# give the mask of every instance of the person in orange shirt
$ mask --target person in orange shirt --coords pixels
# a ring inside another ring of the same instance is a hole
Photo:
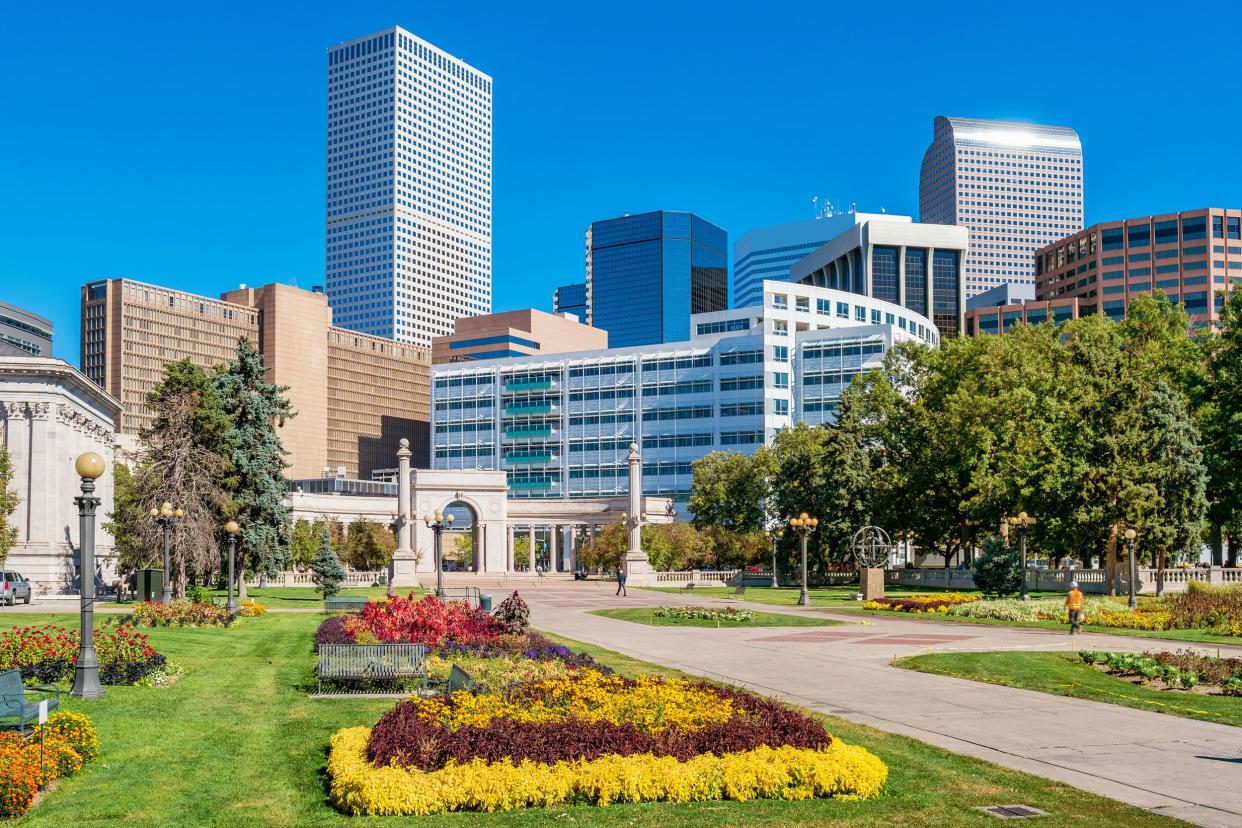
[[[1083,593],[1079,589],[1079,583],[1073,580],[1070,584],[1070,589],[1065,600],[1065,604],[1068,614],[1071,635],[1081,630],[1082,616],[1084,601]]]

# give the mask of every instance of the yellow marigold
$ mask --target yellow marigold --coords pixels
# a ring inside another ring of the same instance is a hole
[[[504,811],[528,807],[547,807],[578,799],[598,805],[654,801],[681,802],[727,799],[779,798],[797,800],[821,797],[864,799],[877,796],[886,781],[888,770],[882,761],[864,749],[835,740],[824,750],[766,747],[718,756],[709,753],[681,762],[672,757],[655,757],[650,754],[544,764],[525,761],[515,764],[507,760],[488,765],[482,760],[450,765],[430,773],[397,766],[376,767],[366,758],[370,729],[359,726],[338,731],[332,738],[328,764],[331,800],[337,808],[352,815],[426,815],[449,811]]]
[[[463,690],[447,698],[413,699],[421,718],[454,729],[465,726],[485,727],[494,718],[507,718],[524,723],[544,723],[573,718],[619,724],[629,722],[645,732],[658,732],[673,727],[690,730],[728,722],[734,714],[732,700],[693,686],[682,680],[643,676],[630,685],[620,677],[602,674],[594,670],[578,670],[574,674],[541,680],[530,685],[534,700],[523,698],[512,701],[500,694],[473,694]]]

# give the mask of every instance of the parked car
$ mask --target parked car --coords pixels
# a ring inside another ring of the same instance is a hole
[[[32,589],[29,581],[19,573],[12,571],[2,571],[0,575],[0,602],[12,606],[20,599],[26,604],[30,604],[32,597]]]

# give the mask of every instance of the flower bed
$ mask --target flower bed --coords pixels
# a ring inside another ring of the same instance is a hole
[[[765,797],[804,799],[820,796],[863,798],[877,795],[887,777],[887,767],[868,751],[833,741],[815,719],[772,700],[737,689],[651,677],[633,680],[581,669],[568,676],[525,683],[500,693],[474,695],[466,692],[401,702],[372,728],[350,728],[334,734],[328,763],[331,798],[338,808],[351,814],[425,814],[461,810],[493,811],[574,802],[607,805],[614,802],[687,801]]]
[[[15,627],[0,633],[0,670],[19,669],[24,680],[42,683],[52,683],[72,678],[79,647],[79,633],[54,625]],[[115,627],[98,628],[94,632],[94,643],[100,666],[100,679],[103,684],[120,685],[135,684],[149,674],[163,667],[166,659],[149,645],[147,636],[125,623]]]
[[[184,599],[178,599],[167,602],[145,602],[137,606],[128,618],[134,625],[146,627],[228,627],[236,618],[224,608],[210,603]]]
[[[936,594],[919,594],[896,598],[881,598],[865,602],[862,606],[866,609],[915,613],[945,613],[951,607],[980,601],[980,596],[961,593],[938,593]]]
[[[99,757],[99,745],[93,723],[84,715],[58,711],[50,716],[46,725],[36,726],[29,740],[14,732],[0,733],[0,817],[15,817],[24,814],[30,807],[38,791],[56,779],[70,776],[78,771],[85,763]]]
[[[654,616],[686,620],[724,621],[724,622],[747,623],[754,620],[755,614],[751,611],[732,607],[722,608],[710,608],[695,606],[662,606],[654,612]]]
[[[356,614],[343,616],[340,620],[343,630],[355,643],[408,642],[437,646],[450,642],[462,644],[484,644],[494,641],[508,632],[507,627],[483,610],[471,607],[465,602],[443,602],[431,595],[415,601],[412,592],[408,598],[397,596],[386,600],[370,601]]]
[[[1085,664],[1094,665],[1111,674],[1139,679],[1143,684],[1163,689],[1175,689],[1190,690],[1196,687],[1210,687],[1225,695],[1242,696],[1242,659],[1205,656],[1190,650],[1177,652],[1136,653],[1107,653],[1083,650],[1078,656]]]

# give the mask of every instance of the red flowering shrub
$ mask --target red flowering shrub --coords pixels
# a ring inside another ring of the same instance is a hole
[[[29,626],[11,628],[0,633],[0,670],[18,669],[26,681],[55,682],[72,676],[79,647],[79,633],[58,626],[48,625],[39,627]],[[105,627],[94,630],[95,648],[100,665],[101,681],[105,684],[132,684],[166,660],[149,645],[146,635],[125,624],[114,627]]]
[[[411,594],[408,598],[396,597],[387,600],[368,602],[358,614],[346,616],[341,619],[344,630],[358,643],[372,639],[379,642],[400,642],[421,643],[433,648],[449,642],[467,645],[484,644],[497,639],[504,631],[502,625],[481,609],[472,608],[465,602],[442,602],[430,594],[417,602]]]
[[[656,756],[672,756],[683,762],[707,752],[719,755],[763,747],[785,746],[824,749],[832,740],[818,721],[781,703],[738,689],[697,683],[690,686],[732,701],[734,713],[729,721],[692,730],[674,728],[646,733],[631,722],[585,721],[573,718],[535,723],[500,717],[491,719],[484,727],[462,726],[453,730],[419,715],[417,705],[406,700],[384,715],[372,730],[367,756],[377,765],[400,765],[433,772],[451,761],[466,763],[478,757],[490,763],[509,757],[515,763],[525,759],[548,764],[563,760],[594,759],[604,755],[624,756],[649,753]],[[532,689],[519,686],[504,694],[512,701],[530,700]]]

